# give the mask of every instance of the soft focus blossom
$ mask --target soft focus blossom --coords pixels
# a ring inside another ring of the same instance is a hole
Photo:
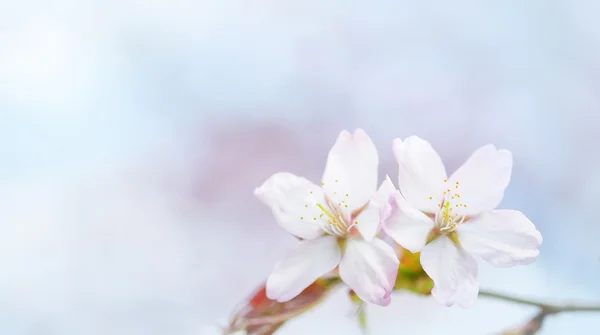
[[[339,276],[363,300],[383,306],[388,305],[396,276],[399,262],[393,248],[376,237],[380,220],[379,211],[394,190],[393,186],[388,180],[377,190],[378,153],[369,136],[359,128],[353,134],[343,130],[329,153],[321,185],[318,186],[303,178],[287,172],[276,173],[255,190],[256,197],[271,208],[278,223],[286,230],[302,240],[296,248],[277,265],[267,281],[267,294],[269,298],[282,302],[292,299],[318,278],[339,267]]]
[[[502,199],[504,191],[510,181],[512,166],[512,154],[506,150],[498,150],[494,145],[487,145],[480,148],[448,179],[442,160],[428,142],[415,136],[403,140],[396,139],[393,145],[394,154],[399,164],[399,191],[390,197],[391,213],[384,221],[383,229],[398,243],[412,252],[421,252],[421,262],[424,270],[433,280],[435,285],[431,293],[439,302],[448,306],[455,304],[465,307],[471,306],[476,300],[479,289],[477,278],[478,267],[473,255],[477,255],[499,268],[531,263],[540,254],[538,249],[542,242],[541,234],[522,212],[511,210],[495,210]]]

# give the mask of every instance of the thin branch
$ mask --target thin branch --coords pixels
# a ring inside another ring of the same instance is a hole
[[[533,300],[520,298],[499,293],[495,292],[483,290],[479,292],[479,296],[525,305],[540,307],[545,315],[550,315],[565,312],[600,312],[600,305],[583,305],[577,304],[561,305],[551,304]]]

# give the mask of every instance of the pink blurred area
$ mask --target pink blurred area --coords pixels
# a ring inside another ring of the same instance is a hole
[[[199,162],[195,184],[199,200],[211,205],[232,204],[251,210],[256,207],[257,202],[252,191],[274,173],[280,171],[289,171],[315,180],[324,166],[323,161],[328,149],[319,143],[335,140],[335,133],[318,127],[303,127],[295,128],[291,125],[268,123],[248,124],[241,123],[233,124],[229,123],[214,127],[208,134],[204,143],[208,149]],[[230,214],[246,216],[243,211],[237,211]]]
[[[234,124],[229,123],[214,127],[207,133],[206,139],[201,140],[206,149],[198,160],[197,175],[193,183],[199,200],[212,206],[232,205],[245,210],[228,213],[237,219],[256,214],[256,209],[260,207],[259,212],[265,213],[264,208],[253,195],[253,190],[261,184],[274,173],[284,171],[293,173],[318,183],[323,172],[328,151],[343,128],[335,128],[332,124],[312,124],[296,126],[282,122],[271,121],[246,124],[242,123]],[[381,152],[381,182],[385,177],[384,173],[392,174],[393,168],[390,144],[389,150]],[[272,221],[266,226],[272,229]]]

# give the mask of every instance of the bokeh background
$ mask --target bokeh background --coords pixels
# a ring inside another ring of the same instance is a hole
[[[498,270],[481,263],[481,287],[552,301],[600,302],[600,222],[597,217],[600,192],[600,2],[590,0],[427,1],[255,0],[130,0],[78,1],[0,0],[0,330],[6,335],[206,334],[208,325],[225,322],[233,308],[257,287],[295,240],[278,227],[267,209],[254,199],[251,191],[275,171],[289,171],[319,180],[327,152],[341,129],[362,127],[372,136],[381,153],[381,180],[387,172],[395,181],[397,170],[391,152],[391,139],[416,134],[431,141],[452,171],[476,148],[489,142],[514,151],[514,176],[501,207],[519,209],[532,219],[544,236],[540,259],[531,266]],[[492,334],[529,319],[536,309],[481,299],[473,309],[445,308],[428,299],[399,293],[388,308],[369,308],[372,334]],[[289,323],[280,334],[360,334],[342,290],[321,307]],[[600,316],[593,314],[563,314],[547,320],[542,335],[598,334]]]

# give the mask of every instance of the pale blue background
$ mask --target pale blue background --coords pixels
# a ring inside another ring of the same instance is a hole
[[[327,151],[341,129],[363,127],[379,146],[383,173],[397,175],[390,148],[392,138],[416,134],[431,141],[453,170],[477,147],[490,142],[514,151],[514,177],[501,207],[523,210],[545,235],[540,260],[527,268],[497,269],[482,265],[481,286],[557,302],[568,299],[600,303],[600,223],[597,216],[600,197],[600,3],[591,0],[521,1],[390,1],[352,2],[335,0],[85,1],[0,1],[0,328],[3,334],[91,334],[203,334],[206,325],[221,320],[265,278],[279,257],[295,243],[252,196],[252,189],[273,173],[284,169],[318,180]],[[389,308],[370,308],[372,334],[490,334],[520,323],[536,312],[532,309],[481,299],[473,309],[443,308],[432,301],[400,293]],[[358,334],[342,291],[319,309],[290,323],[280,334]],[[584,314],[551,317],[541,334],[598,334],[600,315]]]

